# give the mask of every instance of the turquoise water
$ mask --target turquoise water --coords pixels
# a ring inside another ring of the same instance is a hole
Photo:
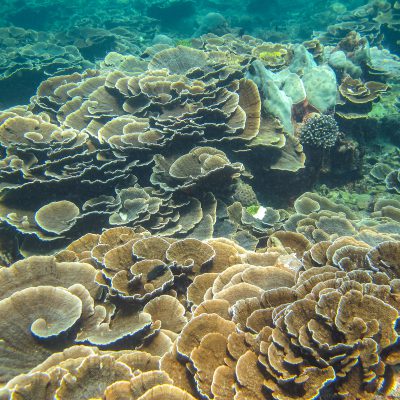
[[[3,0],[0,5],[0,399],[65,399],[280,400],[287,399],[399,399],[400,293],[400,3],[393,0],[350,1],[216,0],[86,0],[20,1]]]
[[[366,2],[358,1],[339,2],[329,1],[316,1],[312,2],[298,1],[288,4],[283,1],[243,1],[226,3],[225,1],[197,2],[191,1],[119,1],[115,2],[83,1],[4,1],[1,6],[0,26],[2,31],[0,91],[4,94],[0,103],[6,107],[27,101],[34,93],[36,87],[45,77],[71,71],[80,71],[91,66],[111,51],[137,55],[154,42],[166,42],[172,44],[208,33],[220,35],[231,33],[238,35],[253,35],[265,41],[289,43],[304,41],[326,30],[338,20],[346,19],[352,11]],[[47,63],[43,58],[55,59],[60,56],[69,60],[58,63]],[[396,38],[392,36],[387,44],[395,47]],[[373,19],[374,15],[362,16],[363,20]],[[18,31],[9,33],[10,28]],[[64,46],[74,46],[67,50]],[[12,78],[18,74],[18,79]]]

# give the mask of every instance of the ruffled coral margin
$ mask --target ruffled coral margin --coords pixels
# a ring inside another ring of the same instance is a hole
[[[72,243],[63,251],[52,257],[33,256],[0,270],[1,299],[0,303],[0,378],[5,385],[1,391],[2,398],[69,399],[91,398],[116,399],[301,399],[328,398],[373,399],[390,392],[395,380],[393,368],[400,363],[399,328],[400,268],[397,255],[400,251],[400,241],[384,242],[374,247],[352,237],[344,236],[332,241],[323,241],[313,245],[302,235],[288,232],[275,236],[261,252],[248,251],[226,238],[206,240],[161,238],[143,230],[121,227],[104,231],[101,235],[88,234]]]

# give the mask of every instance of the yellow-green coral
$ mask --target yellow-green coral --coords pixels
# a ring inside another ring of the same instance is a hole
[[[291,52],[290,48],[284,45],[280,44],[266,43],[261,44],[252,49],[252,54],[270,68],[278,69],[282,68],[290,62],[291,56]]]
[[[193,47],[192,40],[190,39],[178,39],[176,42],[176,46]]]
[[[287,53],[284,53],[280,51],[264,51],[260,53],[259,53],[258,57],[263,61],[267,61],[266,62],[278,59],[284,56]]]

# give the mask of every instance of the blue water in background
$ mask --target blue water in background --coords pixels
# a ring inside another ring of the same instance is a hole
[[[7,0],[0,3],[0,108],[26,103],[34,93],[39,83],[49,76],[83,70],[97,61],[102,60],[109,51],[116,51],[123,54],[140,55],[142,51],[156,41],[174,45],[179,41],[209,33],[220,35],[231,33],[238,35],[252,35],[266,41],[292,43],[310,39],[314,33],[325,29],[343,14],[367,2],[360,0],[351,0],[344,2],[315,0],[311,1],[298,0],[292,1],[275,0],[271,1],[257,0],[211,0],[196,1],[192,0],[151,0],[147,1],[137,0],[75,0],[71,1],[59,0],[46,1],[30,0]],[[71,60],[67,67],[54,64],[43,67],[42,58],[48,54],[56,57],[58,53],[68,53]],[[77,62],[76,49],[83,58]],[[64,50],[70,45],[76,48]]]
[[[119,22],[126,23],[138,16],[151,18],[156,28],[175,34],[190,36],[200,33],[208,33],[225,24],[230,27],[238,28],[249,34],[264,30],[276,30],[289,35],[291,39],[304,38],[311,34],[313,30],[322,28],[333,21],[339,13],[357,7],[368,2],[362,0],[336,1],[326,1],[316,0],[312,1],[296,0],[292,1],[276,0],[269,1],[261,0],[230,1],[220,0],[211,1],[171,0],[167,1],[155,0],[144,1],[140,0],[129,0],[109,1],[95,0],[83,1],[79,0],[69,1],[60,0],[52,1],[3,1],[0,7],[1,13],[1,26],[16,26],[28,29],[51,31],[62,31],[82,23],[92,27],[109,27]],[[219,13],[213,15],[209,13]]]

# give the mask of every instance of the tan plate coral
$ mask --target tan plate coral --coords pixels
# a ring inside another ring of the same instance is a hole
[[[198,399],[202,398],[249,399],[315,398],[329,392],[338,396],[372,399],[377,395],[387,393],[393,382],[393,366],[398,365],[399,271],[393,252],[400,248],[398,241],[385,242],[375,247],[352,237],[340,237],[333,241],[322,241],[313,245],[300,233],[280,232],[272,236],[261,252],[248,251],[225,238],[207,240],[162,238],[124,227],[104,231],[101,235],[87,235],[72,243],[55,257],[31,257],[8,268],[0,269],[0,282],[7,297],[0,301],[2,315],[1,378],[5,385],[1,392],[4,399],[20,395],[41,398],[148,398]],[[310,199],[296,205],[304,211],[317,209]],[[168,285],[156,283],[164,276],[171,278]],[[10,321],[16,314],[20,323],[16,327]],[[36,283],[29,282],[33,270]],[[107,297],[99,296],[102,287]]]

